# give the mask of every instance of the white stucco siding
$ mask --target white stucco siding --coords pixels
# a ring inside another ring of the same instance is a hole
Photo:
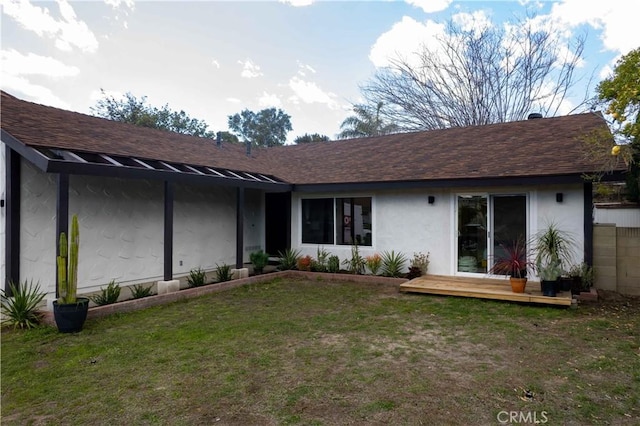
[[[373,193],[356,193],[294,194],[292,201],[292,247],[300,249],[303,255],[316,256],[317,245],[301,243],[301,228],[300,217],[301,199],[306,198],[372,197],[373,243],[371,247],[360,246],[360,252],[363,256],[392,250],[403,252],[410,260],[415,252],[430,253],[429,274],[456,275],[457,214],[455,207],[457,194],[501,195],[512,194],[525,194],[528,198],[528,237],[531,238],[549,222],[553,222],[563,230],[568,231],[575,242],[574,263],[582,262],[584,247],[583,188],[580,184],[551,186],[541,189],[534,187],[473,187],[454,189],[430,189],[395,191],[380,191]],[[342,245],[326,245],[323,247],[343,260],[351,257],[351,247]],[[555,199],[558,192],[563,193],[563,200],[560,204]],[[434,204],[428,204],[428,196],[434,196]]]
[[[21,181],[20,196],[20,259],[19,264],[21,281],[29,280],[39,284],[42,291],[55,294],[55,234],[56,184],[53,176],[41,172],[25,160],[21,159],[20,176]]]
[[[412,259],[415,252],[429,253],[430,264],[428,273],[437,274],[449,274],[448,269],[451,246],[450,231],[451,227],[450,200],[448,194],[442,191],[432,189],[401,192],[388,192],[376,194],[376,219],[374,235],[377,252],[396,250],[404,253],[408,259]],[[428,196],[434,196],[434,204],[428,203]]]
[[[535,236],[539,231],[544,230],[547,225],[552,223],[559,227],[559,229],[566,231],[571,238],[575,242],[574,248],[573,263],[581,263],[584,259],[584,216],[583,212],[584,202],[583,185],[566,185],[564,186],[550,186],[539,189],[533,192],[533,214],[531,220],[531,233]],[[556,202],[556,193],[562,193],[562,202]]]
[[[0,276],[3,283],[6,275],[5,262],[5,237],[6,215],[6,208],[8,207],[6,203],[6,183],[5,176],[6,172],[5,153],[5,144],[0,141],[0,200],[5,200],[5,206],[0,208],[0,257],[1,255],[0,264]]]
[[[164,190],[162,181],[132,180],[86,176],[70,176],[69,213],[78,215],[80,227],[79,293],[95,291],[113,279],[125,285],[162,279],[164,255]],[[212,186],[195,186],[176,184],[174,188],[174,276],[186,275],[192,268],[214,269],[217,264],[235,264],[235,234],[236,228],[235,189]],[[43,290],[51,297],[55,292],[55,262],[56,184],[54,176],[41,172],[23,159],[21,171],[20,275],[22,280],[31,279],[40,283]]]
[[[235,264],[236,230],[236,193],[234,188],[206,186],[175,185],[174,194],[174,254],[173,265],[174,275],[186,274],[192,269],[200,267],[207,270],[215,269],[216,264]],[[162,266],[162,253],[160,253],[160,261]],[[160,230],[162,236],[163,229],[162,224]]]

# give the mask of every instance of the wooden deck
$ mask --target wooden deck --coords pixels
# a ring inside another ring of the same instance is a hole
[[[400,291],[442,295],[491,299],[550,305],[570,306],[572,302],[571,292],[559,292],[556,297],[543,296],[540,290],[540,282],[528,281],[524,293],[513,293],[508,280],[443,276],[433,275],[427,275],[407,282],[400,285]]]

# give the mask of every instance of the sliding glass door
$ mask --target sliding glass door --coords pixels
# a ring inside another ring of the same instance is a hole
[[[456,272],[486,274],[492,267],[492,259],[501,254],[504,246],[512,245],[514,241],[520,239],[526,242],[527,236],[527,196],[523,194],[507,195],[457,195],[457,253]]]
[[[459,195],[457,201],[457,251],[458,255],[457,264],[457,272],[482,273],[487,273],[487,258],[488,260],[487,244],[488,238],[487,227],[488,197],[483,195]]]

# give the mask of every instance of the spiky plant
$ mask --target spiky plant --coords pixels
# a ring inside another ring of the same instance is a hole
[[[29,329],[38,325],[41,319],[42,315],[38,308],[45,295],[46,294],[40,292],[39,284],[33,284],[33,281],[25,281],[19,285],[12,282],[9,283],[10,297],[4,290],[0,290],[0,296],[2,312],[2,323],[11,325],[15,328]]]
[[[59,256],[57,256],[58,292],[58,303],[63,304],[71,304],[77,302],[77,281],[79,242],[79,225],[77,215],[73,215],[71,226],[70,240],[68,244],[66,233],[61,232],[59,242]]]

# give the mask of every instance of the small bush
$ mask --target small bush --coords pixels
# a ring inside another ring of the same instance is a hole
[[[414,254],[410,266],[418,268],[421,272],[421,275],[425,275],[427,273],[429,264],[430,263],[429,258],[430,253],[425,253],[418,252]]]
[[[300,257],[300,251],[295,249],[288,249],[283,252],[277,252],[280,259],[279,270],[291,270],[296,269],[298,260]]]
[[[312,260],[311,256],[307,255],[298,259],[297,264],[297,266],[298,270],[305,271],[310,271],[311,267]]]
[[[335,273],[339,272],[340,266],[340,260],[338,256],[334,255],[333,255],[328,258],[327,265],[327,271],[331,273]]]
[[[351,273],[356,274],[363,274],[365,269],[366,264],[366,260],[359,254],[358,245],[353,245],[351,249],[352,255],[350,259],[344,259],[343,263]]]
[[[375,255],[369,256],[366,257],[366,264],[372,275],[377,275],[382,263],[382,260],[379,254],[376,253]]]
[[[138,284],[130,286],[129,287],[133,298],[136,299],[147,297],[152,295],[152,286],[145,287],[145,286],[141,284]]]
[[[89,297],[94,303],[100,306],[105,305],[112,304],[117,302],[120,295],[121,287],[113,280],[107,285],[106,289],[101,287],[99,294],[95,295]]]
[[[187,279],[189,287],[197,287],[202,286],[206,284],[206,272],[199,267],[191,270]]]
[[[226,264],[220,265],[216,264],[216,271],[215,269],[216,276],[216,280],[219,282],[224,282],[229,281],[232,279],[231,266]]]
[[[37,282],[34,286],[33,281],[25,281],[20,285],[16,286],[14,282],[9,283],[10,292],[12,296],[8,296],[4,290],[0,290],[0,298],[2,313],[2,323],[10,325],[15,328],[28,329],[34,327],[39,324],[43,314],[38,310],[38,306],[46,294],[40,292],[40,288]]]
[[[419,267],[415,266],[410,266],[409,269],[409,271],[406,277],[410,280],[417,278],[423,275],[422,272],[422,271]]]
[[[250,254],[250,260],[253,265],[254,272],[259,274],[263,272],[264,267],[268,264],[269,256],[268,254],[261,250]]]
[[[329,256],[329,252],[324,249],[319,247],[317,250],[317,256],[315,260],[311,264],[311,270],[317,272],[327,272],[327,260]]]
[[[382,255],[382,275],[389,277],[402,277],[402,271],[407,260],[405,255],[400,252],[396,253],[392,250],[391,252],[385,251]]]

